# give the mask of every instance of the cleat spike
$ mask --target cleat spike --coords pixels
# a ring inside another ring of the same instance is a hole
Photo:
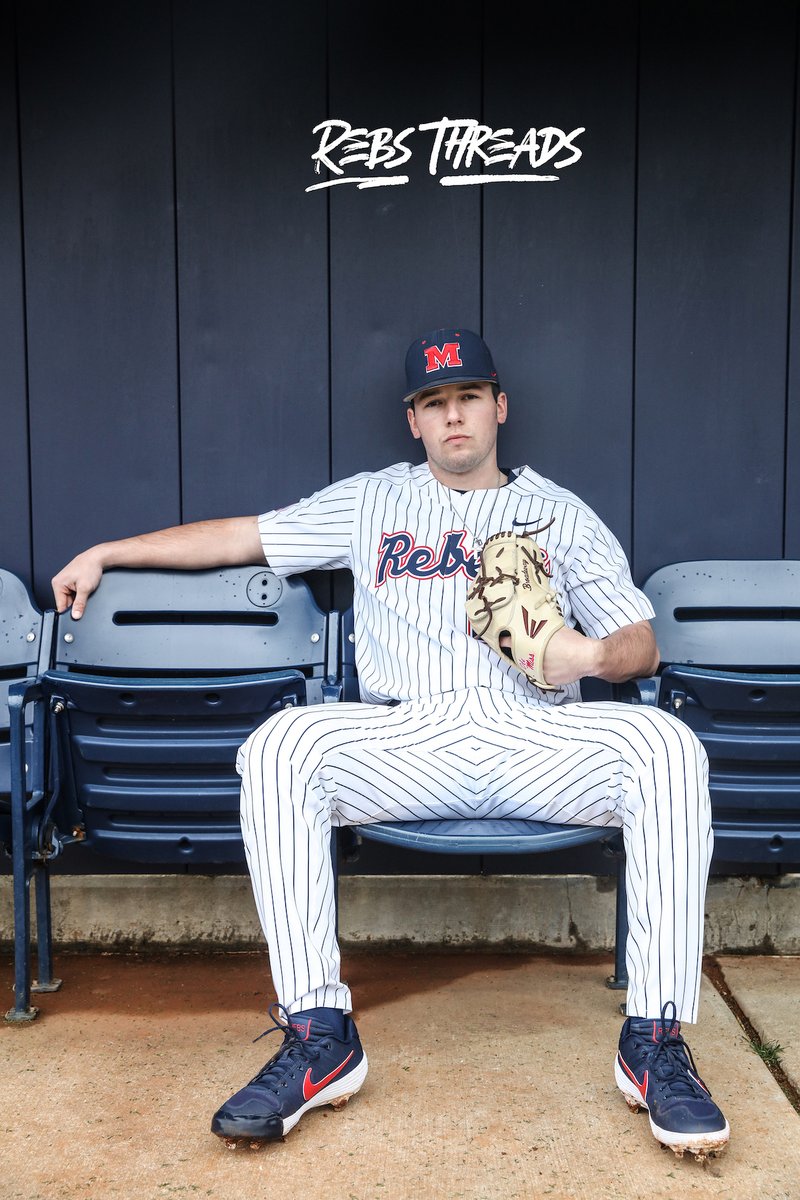
[[[330,1100],[330,1105],[335,1111],[339,1111],[346,1106],[351,1097],[352,1093],[351,1093],[331,1101]]]

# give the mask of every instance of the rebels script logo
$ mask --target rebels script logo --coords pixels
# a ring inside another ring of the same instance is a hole
[[[383,534],[379,547],[375,584],[378,589],[389,579],[398,579],[405,576],[417,579],[451,578],[462,572],[470,582],[478,575],[478,560],[474,552],[468,552],[463,545],[467,530],[454,530],[443,535],[438,551],[424,545],[416,545],[413,535],[406,531],[399,531]]]

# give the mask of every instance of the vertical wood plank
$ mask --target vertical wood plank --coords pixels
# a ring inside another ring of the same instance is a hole
[[[0,191],[0,361],[3,365],[0,380],[0,565],[17,574],[29,584],[31,580],[28,422],[25,365],[24,288],[20,194],[15,48],[15,22],[13,4],[7,0],[0,3],[0,170],[4,184]]]
[[[324,0],[292,6],[277,6],[246,0],[225,4],[179,0],[175,12],[176,116],[184,518],[188,520],[262,511],[291,501],[329,482],[329,430],[327,220],[324,201],[306,195],[314,124],[325,114],[326,28]]]
[[[348,184],[331,190],[332,464],[334,478],[397,461],[420,461],[420,450],[408,431],[403,403],[405,353],[409,343],[428,328],[461,325],[480,331],[480,199],[476,188],[445,188],[427,171],[432,134],[416,132],[405,143],[414,152],[407,166],[408,184],[360,192]],[[356,0],[342,12],[332,7],[329,116],[370,130],[387,126],[395,131],[447,117],[476,117],[480,115],[481,39],[480,3],[468,0],[459,7],[457,20],[442,23],[421,0],[387,8]],[[317,191],[308,198],[322,206],[327,193]]]
[[[798,29],[795,51],[796,77],[795,114],[794,167],[793,187],[791,203],[792,219],[792,242],[790,296],[790,317],[787,397],[785,523],[783,554],[786,558],[800,559],[800,69],[800,29]]]
[[[795,56],[795,4],[777,2],[765,11],[750,0],[696,4],[643,7],[638,225],[636,386],[636,483],[635,538],[640,569],[646,573],[668,561],[708,557],[781,557],[783,550],[784,454],[789,236]]]
[[[171,106],[170,11],[156,0],[110,4],[89,0],[66,5],[39,1],[19,7],[21,116],[30,402],[31,407],[34,568],[40,596],[48,596],[50,575],[87,544],[173,523],[179,518],[174,237]]]
[[[488,342],[495,348],[499,375],[509,395],[510,415],[502,442],[505,460],[528,461],[544,475],[575,491],[603,517],[630,552],[631,521],[634,199],[637,12],[632,1],[609,6],[582,2],[563,6],[518,6],[499,21],[488,7],[485,39],[486,123],[494,128],[511,126],[521,140],[528,128],[553,126],[566,132],[585,127],[574,144],[582,150],[581,160],[560,170],[548,163],[535,173],[558,176],[557,182],[491,183],[484,187],[485,330]],[[523,158],[515,170],[532,171]]]

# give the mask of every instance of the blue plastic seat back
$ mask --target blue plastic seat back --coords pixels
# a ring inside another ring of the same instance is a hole
[[[43,676],[59,747],[60,792],[53,819],[63,836],[81,839],[105,854],[134,862],[207,864],[244,861],[238,821],[240,780],[235,770],[236,751],[252,730],[281,708],[319,700],[327,668],[327,621],[302,578],[281,583],[271,572],[237,568],[205,572],[109,572],[78,623],[65,614],[58,620],[54,669]]]
[[[247,567],[194,571],[108,570],[79,622],[64,613],[58,621],[53,665],[59,670],[161,674],[243,673],[300,666],[308,679],[314,702],[327,668],[327,616],[317,607],[307,582],[301,578],[281,580],[269,570]]]
[[[685,721],[700,738],[709,756],[710,783],[717,858],[735,862],[800,862],[800,562],[723,561],[676,563],[652,575],[643,586],[658,612],[654,624],[664,666],[661,676],[659,705]]]
[[[25,585],[17,576],[6,570],[0,568],[0,732],[7,734],[9,722],[8,713],[8,689],[11,683],[35,676],[39,660],[42,634],[42,614],[32,599]]]
[[[800,669],[800,562],[768,560],[707,560],[669,564],[650,575],[643,589],[657,611],[653,626],[663,662],[710,666],[715,668]]]

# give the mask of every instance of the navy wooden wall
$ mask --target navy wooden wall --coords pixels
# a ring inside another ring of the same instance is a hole
[[[95,541],[198,518],[253,512],[288,501],[348,472],[418,455],[399,404],[404,348],[423,328],[462,323],[485,332],[513,408],[502,446],[504,463],[527,462],[582,494],[619,533],[640,580],[664,561],[710,556],[800,557],[800,260],[795,219],[798,6],[795,0],[695,0],[663,5],[621,0],[510,4],[465,0],[451,18],[416,0],[397,4],[192,0],[0,0],[0,295],[2,563],[34,583],[40,604],[50,603],[49,578],[76,551]],[[311,192],[315,125],[328,116],[396,130],[445,117],[477,117],[494,128],[583,127],[582,158],[553,183],[442,187],[415,151],[408,185],[364,190],[344,186]]]

